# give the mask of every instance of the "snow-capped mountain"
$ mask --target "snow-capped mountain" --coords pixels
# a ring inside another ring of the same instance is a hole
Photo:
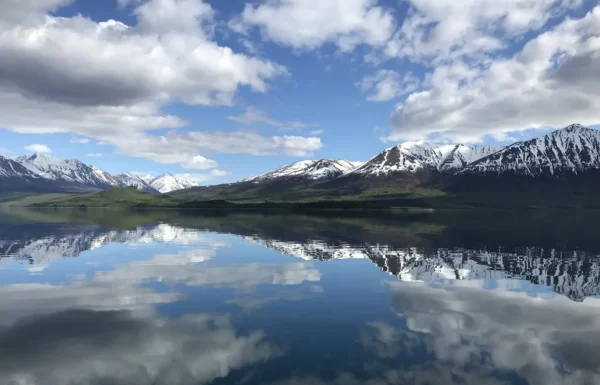
[[[574,124],[541,137],[523,142],[518,142],[496,153],[476,161],[458,172],[462,175],[497,175],[506,174],[523,175],[535,177],[546,176],[558,176],[575,175],[587,171],[600,169],[600,131],[588,128],[578,124]]]
[[[16,161],[33,173],[45,179],[58,182],[77,184],[83,186],[91,188],[101,189],[113,187],[119,187],[118,182],[107,173],[99,169],[89,166],[78,160],[72,159],[62,159],[46,154],[37,153],[31,156],[22,156],[16,159]]]
[[[348,174],[366,177],[373,176],[386,176],[398,172],[415,173],[422,170],[436,170],[443,173],[452,173],[477,160],[501,150],[501,147],[478,145],[446,144],[431,143],[422,141],[408,142],[386,149],[360,167]]]
[[[91,166],[91,169],[98,179],[111,186],[112,187],[120,187],[121,183],[112,175],[105,171],[98,168],[94,166]]]
[[[147,175],[141,175],[140,178],[145,182],[149,184],[150,184],[157,178],[150,174],[145,174]]]
[[[480,159],[495,153],[504,149],[504,146],[476,145],[467,145],[460,144],[452,146],[454,147],[448,152],[443,151],[441,159],[437,165],[437,170],[446,174],[450,174],[455,172]],[[445,145],[440,147],[445,150]]]
[[[275,180],[286,179],[305,179],[310,180],[333,179],[349,172],[361,166],[363,162],[352,162],[344,160],[337,160],[322,159],[318,160],[308,160],[292,163],[270,172],[260,175],[244,179],[242,182],[249,182],[256,183]]]
[[[198,186],[197,183],[176,178],[168,173],[156,178],[150,175],[138,176],[128,171],[114,176],[103,170],[74,159],[63,159],[46,154],[38,153],[30,156],[21,156],[14,160],[6,158],[0,156],[0,185],[0,191],[15,191],[26,192],[31,190],[40,191],[67,191],[71,192],[90,191],[131,186],[141,191],[152,193],[164,193]]]
[[[21,164],[11,159],[0,156],[0,178],[24,178],[39,179],[40,177],[25,167]]]
[[[121,186],[125,186],[134,187],[143,192],[158,193],[159,191],[140,177],[134,174],[129,172],[125,172],[117,175],[114,178],[119,182]]]
[[[177,178],[170,173],[166,173],[154,179],[149,184],[155,189],[161,193],[167,193],[180,190],[199,186],[194,182]]]

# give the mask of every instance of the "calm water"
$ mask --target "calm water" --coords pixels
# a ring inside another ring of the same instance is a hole
[[[600,384],[600,240],[596,213],[509,213],[503,212],[294,215],[282,213],[231,213],[156,211],[141,212],[52,210],[0,212],[0,384],[95,384],[160,385],[215,384],[349,385],[360,384]]]

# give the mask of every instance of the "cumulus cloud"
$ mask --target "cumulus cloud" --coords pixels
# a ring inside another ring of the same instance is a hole
[[[383,46],[392,35],[395,25],[394,17],[390,11],[378,5],[376,0],[334,0],[330,1],[312,0],[266,0],[256,5],[250,4],[246,5],[241,15],[230,22],[230,27],[235,31],[247,34],[252,27],[257,27],[265,38],[297,49],[316,49],[327,43],[335,44],[342,51],[351,51],[357,46],[363,44],[374,46]]]
[[[226,176],[231,174],[230,172],[216,169],[211,171],[210,173],[201,174],[195,173],[186,173],[173,175],[178,179],[192,181],[198,183],[209,181],[214,179]]]
[[[52,151],[47,145],[41,144],[30,144],[32,145],[25,146],[24,149],[28,151],[39,153],[51,153]]]
[[[419,87],[420,82],[418,78],[411,73],[404,74],[404,77],[394,70],[388,70],[382,69],[371,75],[364,77],[361,82],[355,84],[364,92],[369,93],[367,100],[375,102],[381,102],[388,101],[414,91]]]
[[[458,141],[479,141],[488,134],[502,139],[510,132],[542,127],[562,127],[575,122],[591,125],[600,122],[600,95],[598,85],[600,62],[600,7],[594,8],[582,18],[568,18],[548,30],[544,29],[550,19],[560,16],[583,3],[578,1],[520,1],[518,6],[512,2],[473,2],[464,9],[462,2],[431,2],[423,0],[413,0],[415,10],[402,27],[403,32],[387,46],[386,53],[391,56],[407,58],[415,62],[433,63],[434,67],[426,78],[427,89],[411,93],[397,107],[391,117],[392,132],[386,139],[391,141],[422,139],[434,134],[440,137]],[[505,57],[499,50],[508,47],[526,33],[534,35],[515,55]]]
[[[228,116],[228,119],[246,125],[252,125],[258,123],[280,128],[282,130],[292,130],[315,127],[316,125],[314,124],[295,121],[287,121],[285,122],[274,119],[268,116],[265,112],[253,107],[249,107],[240,115]]]
[[[71,1],[49,0],[8,1],[0,17],[0,56],[7,59],[0,62],[0,126],[22,133],[40,133],[71,132],[114,145],[119,152],[160,162],[187,164],[205,148],[211,148],[211,143],[187,143],[191,136],[180,135],[179,141],[186,149],[173,147],[157,152],[155,142],[162,140],[148,131],[181,128],[191,123],[181,118],[161,112],[163,107],[175,101],[192,105],[231,105],[238,90],[243,86],[257,92],[266,92],[270,80],[287,73],[286,68],[274,62],[236,53],[228,47],[219,45],[212,40],[214,10],[202,0],[152,0],[144,2],[120,2],[134,7],[133,12],[138,24],[128,25],[112,20],[97,22],[83,16],[55,17],[48,14]],[[271,146],[275,153],[304,154],[307,147],[315,149],[313,138],[300,138],[286,146]],[[222,144],[216,148],[228,147],[228,133],[213,132],[208,137]],[[249,143],[243,153],[258,153],[249,148],[254,143]],[[267,141],[281,142],[279,138],[259,137]],[[298,145],[299,150],[288,147]]]
[[[508,42],[521,38],[524,33],[540,30],[551,19],[566,14],[568,10],[579,7],[584,3],[580,0],[509,0],[500,2],[492,0],[471,1],[467,0],[456,1],[450,0],[409,0],[410,6],[407,17],[392,39],[386,43],[385,52],[390,57],[405,57],[415,61],[424,61],[438,64],[458,59],[466,55],[470,56],[470,60],[486,58],[485,54],[505,48]]]

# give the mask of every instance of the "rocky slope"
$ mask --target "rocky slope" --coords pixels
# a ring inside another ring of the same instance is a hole
[[[78,160],[72,159],[62,159],[46,154],[37,153],[31,156],[23,156],[15,159],[16,161],[33,173],[47,180],[57,182],[57,185],[68,186],[68,185],[97,190],[117,187],[121,187],[118,181],[105,171],[87,165]]]
[[[0,192],[19,191],[44,192],[53,192],[60,191],[60,188],[29,170],[19,163],[11,159],[0,156]]]
[[[580,174],[589,171],[600,169],[600,131],[575,124],[556,131],[542,137],[514,144],[496,153],[478,160],[468,165],[463,169],[459,171],[459,175],[502,175],[507,174],[534,177],[557,177]]]
[[[333,179],[349,172],[362,165],[362,162],[352,162],[344,160],[337,160],[321,159],[319,160],[308,160],[292,163],[267,173],[242,180],[242,182],[247,182],[258,183],[268,181],[292,179],[301,180],[324,180]]]
[[[482,145],[442,144],[420,141],[416,142],[407,142],[387,149],[370,160],[360,167],[347,175],[369,177],[388,176],[397,172],[410,173],[416,173],[420,171],[433,170],[447,174],[451,174],[471,163],[481,158],[499,151],[502,147]]]
[[[123,188],[123,186],[130,187],[134,187],[141,191],[145,192],[154,193],[160,192],[140,177],[132,173],[127,172],[116,175],[115,177]]]

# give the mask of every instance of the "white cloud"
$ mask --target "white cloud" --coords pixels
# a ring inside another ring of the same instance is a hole
[[[394,141],[420,139],[433,134],[456,141],[480,141],[486,134],[501,138],[514,131],[547,126],[562,127],[575,122],[590,125],[600,122],[600,7],[596,7],[584,17],[579,19],[567,19],[555,27],[538,35],[525,44],[521,51],[509,58],[491,57],[482,62],[478,56],[452,57],[469,51],[459,39],[456,45],[445,42],[458,48],[447,53],[431,50],[441,62],[427,77],[428,89],[410,94],[405,101],[398,105],[391,118],[392,133],[385,139]],[[542,26],[550,16],[557,12],[554,6],[560,2],[538,2],[542,9],[532,8],[530,13],[523,14],[523,19],[517,17],[526,11],[520,8],[502,13],[507,17],[495,21],[499,28],[509,34]],[[478,7],[473,11],[461,10],[467,14],[474,12],[479,17],[477,25],[483,26],[487,22],[494,26],[493,19]],[[418,53],[413,52],[414,57],[419,58]],[[461,30],[459,19],[457,30]]]
[[[86,155],[89,157],[101,157],[104,155],[101,153],[90,153]]]
[[[173,176],[176,178],[182,180],[192,181],[193,182],[200,183],[212,180],[218,178],[226,176],[231,174],[230,172],[222,170],[213,170],[209,173],[202,174],[194,173],[189,173],[177,174]]]
[[[0,14],[0,23],[12,23],[30,24],[42,21],[44,18],[46,13],[54,11],[63,6],[71,4],[74,0],[4,0],[2,3],[2,11]]]
[[[114,145],[119,152],[169,164],[191,164],[200,151],[218,152],[223,148],[229,148],[229,133],[214,132],[198,134],[218,144],[191,142],[193,135],[170,133],[168,137],[182,146],[158,149],[161,138],[150,135],[149,131],[161,129],[176,129],[190,124],[177,116],[164,114],[161,108],[173,102],[182,102],[191,105],[231,105],[238,90],[244,86],[256,92],[266,92],[270,80],[287,73],[286,68],[273,62],[236,53],[228,47],[219,45],[211,39],[214,24],[212,7],[201,0],[150,0],[139,5],[133,11],[137,19],[137,25],[128,25],[112,20],[97,22],[82,16],[55,17],[46,13],[70,2],[56,0],[32,1],[10,1],[0,18],[0,56],[4,58],[0,63],[0,126],[22,133],[43,133],[70,132]],[[253,133],[237,132],[256,140],[244,147],[236,146],[236,151],[255,154],[264,153],[262,142],[266,142],[270,153],[305,154],[321,146],[312,138],[297,137],[287,141],[279,137],[263,137]],[[134,6],[139,2],[126,2]]]
[[[258,123],[268,125],[279,128],[282,130],[293,130],[313,127],[317,126],[314,124],[295,121],[279,121],[268,116],[265,112],[253,107],[249,107],[240,115],[226,117],[233,121],[246,125],[252,125]]]
[[[77,144],[85,144],[89,143],[89,139],[87,138],[71,138],[70,141],[70,143]]]
[[[317,129],[319,130],[314,130],[310,131],[310,135],[317,136],[324,134],[325,131],[321,129]]]
[[[392,34],[395,25],[394,18],[391,12],[378,5],[376,0],[268,0],[256,5],[246,4],[242,15],[231,21],[230,26],[233,30],[242,33],[247,33],[250,28],[258,27],[264,37],[276,42],[298,49],[315,49],[327,43],[337,44],[341,51],[351,51],[357,46],[363,44],[378,46],[384,45]]]
[[[200,131],[195,131],[182,134],[172,132],[160,137],[146,135],[137,137],[125,138],[122,143],[117,143],[117,148],[124,152],[136,154],[145,157],[162,157],[162,163],[186,163],[195,156],[198,152],[259,155],[265,155],[284,154],[296,156],[307,156],[322,146],[321,140],[316,137],[284,136],[267,137],[253,131],[204,132]]]
[[[507,0],[503,1],[489,0],[408,0],[411,7],[403,24],[386,46],[385,53],[389,56],[407,57],[412,60],[429,62],[433,60],[433,64],[457,59],[464,55],[469,55],[471,60],[484,58],[487,53],[504,48],[508,41],[520,38],[524,33],[541,29],[552,18],[565,14],[568,9],[582,6],[582,0]]]
[[[364,77],[361,82],[355,84],[364,92],[368,92],[367,100],[377,102],[388,101],[414,91],[419,87],[420,82],[418,78],[409,72],[402,77],[397,71],[381,69],[376,74]]]
[[[189,161],[181,165],[185,168],[196,169],[208,169],[217,167],[218,163],[213,160],[211,160],[199,155],[195,156],[193,156]]]
[[[24,147],[25,150],[38,153],[51,153],[52,151],[47,145],[41,144],[33,144]]]

